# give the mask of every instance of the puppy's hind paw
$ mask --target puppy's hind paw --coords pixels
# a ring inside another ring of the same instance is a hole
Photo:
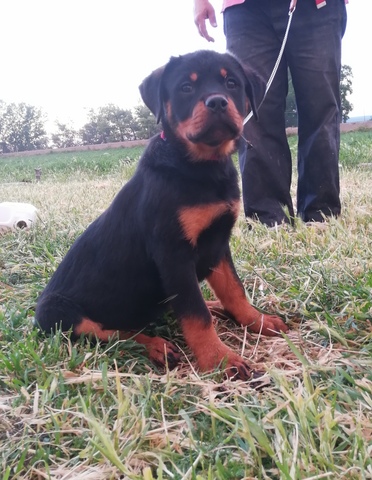
[[[167,366],[171,370],[176,367],[180,360],[180,353],[176,346],[170,342],[160,337],[152,337],[146,345],[147,350],[149,358],[154,364],[160,368],[164,368]]]

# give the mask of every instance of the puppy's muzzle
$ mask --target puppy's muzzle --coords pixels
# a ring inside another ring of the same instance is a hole
[[[205,106],[210,110],[215,113],[222,113],[226,111],[228,106],[228,98],[222,95],[214,94],[209,96],[208,97],[205,101]]]

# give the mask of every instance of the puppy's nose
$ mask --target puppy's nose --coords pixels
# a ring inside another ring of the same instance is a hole
[[[211,95],[205,100],[205,104],[207,108],[208,108],[214,112],[224,112],[227,108],[228,104],[228,100],[225,96],[214,94],[216,95]]]

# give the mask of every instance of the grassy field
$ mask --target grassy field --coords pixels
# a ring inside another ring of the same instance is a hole
[[[181,365],[174,371],[160,372],[144,358],[142,348],[130,341],[90,346],[84,342],[72,343],[63,333],[51,338],[40,337],[32,326],[36,298],[74,240],[96,216],[106,208],[118,190],[134,170],[142,148],[0,159],[0,201],[30,202],[38,208],[40,217],[36,227],[29,231],[11,232],[0,236],[0,479],[96,480],[101,479],[192,479],[196,480],[261,479],[372,479],[372,132],[356,132],[342,135],[341,159],[342,218],[325,223],[325,228],[309,227],[298,221],[295,229],[270,230],[257,223],[249,230],[242,214],[235,229],[231,244],[237,268],[249,298],[259,308],[282,315],[292,328],[287,336],[271,339],[251,335],[231,321],[216,320],[216,327],[221,337],[231,348],[242,353],[254,368],[267,372],[267,387],[257,392],[248,383],[226,380],[220,372],[200,374],[173,318],[167,318],[149,332],[169,338],[183,350]],[[42,167],[42,182],[35,183],[33,170]],[[296,136],[290,139],[294,154]]]

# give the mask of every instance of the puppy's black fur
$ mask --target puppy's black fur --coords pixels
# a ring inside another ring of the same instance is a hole
[[[202,297],[198,282],[206,278],[224,308],[240,323],[249,327],[251,331],[271,335],[288,329],[279,317],[261,314],[248,303],[232,262],[229,246],[229,238],[239,211],[238,176],[230,157],[243,130],[243,120],[250,108],[255,111],[256,101],[263,97],[264,85],[254,73],[247,70],[230,54],[220,54],[210,51],[200,51],[175,58],[145,79],[140,88],[144,102],[163,125],[163,133],[152,138],[139,163],[136,173],[121,190],[107,210],[88,227],[72,246],[38,300],[35,320],[42,330],[49,332],[61,327],[63,331],[72,330],[72,335],[92,334],[105,341],[117,332],[122,339],[130,336],[146,346],[150,358],[157,363],[174,366],[179,359],[178,351],[171,343],[157,337],[151,338],[138,332],[150,322],[155,322],[165,309],[171,308],[181,324],[184,335],[202,370],[211,370],[224,360],[228,372],[246,380],[251,374],[246,363],[219,340],[213,326],[210,311]]]

